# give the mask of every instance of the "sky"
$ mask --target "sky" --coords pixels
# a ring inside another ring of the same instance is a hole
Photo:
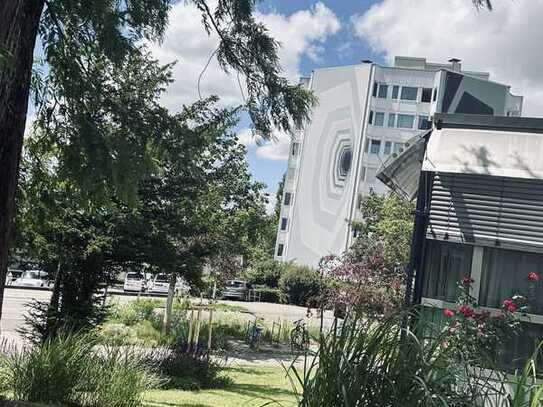
[[[284,76],[293,82],[297,82],[300,76],[309,76],[312,70],[317,68],[360,63],[365,58],[381,64],[391,64],[395,55],[424,57],[433,62],[445,62],[452,57],[461,58],[464,69],[490,72],[492,80],[510,84],[512,93],[524,95],[524,116],[543,116],[543,80],[540,74],[543,70],[543,24],[539,21],[543,11],[543,0],[493,0],[494,11],[477,10],[470,0],[264,0],[259,3],[256,18],[267,26],[272,36],[281,43],[280,56]],[[212,55],[218,40],[204,31],[198,11],[189,3],[182,0],[172,8],[165,38],[161,44],[150,44],[151,50],[160,61],[166,63],[177,61],[173,72],[175,81],[163,97],[163,103],[174,112],[199,98],[197,85],[200,76],[200,94],[204,97],[214,94],[219,95],[224,105],[238,105],[242,100],[239,84],[236,76],[222,72]],[[241,142],[247,147],[247,157],[254,179],[266,183],[271,198],[269,208],[273,206],[278,183],[286,169],[289,139],[287,135],[275,131],[275,141],[267,143],[256,143],[251,133],[249,120],[243,117],[238,128]],[[200,75],[209,60],[208,68]]]

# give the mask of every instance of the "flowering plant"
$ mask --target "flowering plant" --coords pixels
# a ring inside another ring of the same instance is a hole
[[[458,283],[458,296],[455,310],[447,308],[442,311],[445,321],[445,334],[446,340],[443,346],[452,347],[457,357],[467,360],[490,358],[495,358],[499,349],[499,345],[516,331],[520,324],[515,314],[520,308],[521,298],[508,298],[503,301],[500,311],[492,313],[486,310],[481,310],[476,300],[470,293],[474,280],[468,276],[461,279]]]

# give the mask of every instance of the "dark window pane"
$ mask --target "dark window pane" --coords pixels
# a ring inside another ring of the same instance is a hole
[[[394,87],[393,85],[392,92],[392,99],[398,99],[399,90],[399,86],[395,85]]]
[[[428,240],[427,243],[424,273],[424,279],[423,296],[425,297],[454,302],[457,294],[457,284],[463,276],[470,275],[473,249],[472,246],[433,240]]]
[[[401,92],[401,99],[404,100],[411,100],[415,101],[417,99],[418,89],[417,87],[411,87],[403,86]]]
[[[277,252],[277,256],[280,257],[283,255],[284,246],[283,244],[279,244],[278,247]]]
[[[388,141],[386,141],[384,147],[384,154],[387,155],[391,154],[392,146],[392,142]]]
[[[380,152],[381,140],[372,140],[371,142],[370,153],[373,154],[379,154]]]
[[[281,218],[281,230],[284,231],[288,228],[287,227],[288,219],[286,218]]]
[[[376,112],[374,117],[374,121],[373,125],[378,126],[383,126],[384,124],[384,112]]]
[[[397,127],[399,128],[412,129],[413,127],[414,119],[414,115],[400,114],[398,114],[397,123]]]
[[[437,97],[437,88],[434,88],[433,93],[432,101],[436,101]]]
[[[377,95],[378,84],[376,83],[374,83],[373,90],[373,94],[372,92],[373,97],[376,97]]]
[[[381,98],[387,98],[388,89],[388,85],[381,84],[380,86],[379,84],[378,97]]]
[[[370,111],[369,114],[369,121],[368,119],[369,124],[373,124],[373,113],[374,115],[373,111]]]
[[[432,88],[422,88],[421,102],[425,102],[427,103],[431,102],[432,94]]]
[[[486,306],[496,308],[500,307],[504,299],[513,297],[515,295],[521,295],[527,299],[527,306],[526,310],[528,313],[543,314],[543,280],[535,281],[529,279],[528,274],[532,272],[543,278],[543,255],[495,248],[485,248],[484,251],[480,296],[480,304]]]
[[[431,129],[430,128],[430,123],[427,117],[423,116],[419,116],[418,125],[418,129],[423,130]]]
[[[396,123],[396,114],[392,113],[389,113],[388,118],[388,127],[392,128],[395,127]]]
[[[286,192],[284,196],[284,204],[285,206],[289,206],[291,202],[292,197],[292,193],[288,192]]]

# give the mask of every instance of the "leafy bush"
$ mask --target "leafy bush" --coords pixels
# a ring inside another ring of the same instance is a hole
[[[90,335],[61,334],[38,346],[28,347],[12,351],[1,358],[2,388],[10,393],[15,400],[42,403],[84,406],[98,406],[131,407],[140,405],[144,391],[160,384],[157,377],[151,373],[149,366],[134,352],[124,348],[103,348],[98,351],[94,349],[96,342],[95,337]]]
[[[281,301],[281,292],[280,290],[276,288],[262,287],[258,287],[254,290],[256,291],[257,298],[259,297],[261,302],[274,303],[280,303]]]
[[[289,265],[288,269],[282,276],[279,282],[279,287],[284,301],[290,304],[301,305],[307,305],[310,300],[320,295],[321,287],[321,280],[318,272],[308,267],[302,266]]]
[[[115,306],[112,312],[111,319],[112,320],[116,321],[128,326],[132,326],[142,321],[149,321],[154,322],[157,320],[155,312],[156,308],[162,305],[160,301],[148,299],[138,299],[128,303],[128,304],[121,306],[119,305]]]
[[[184,349],[178,346],[172,346],[174,347],[157,349],[148,354],[149,362],[156,365],[157,371],[164,379],[161,387],[166,389],[197,390],[213,388],[221,388],[231,383],[230,379],[222,374],[223,366],[218,362],[210,358],[208,353],[204,352],[188,352]]]
[[[246,277],[249,283],[256,285],[263,285],[272,288],[277,288],[281,277],[288,267],[286,263],[277,261],[273,259],[269,258],[260,260],[251,265],[249,269],[246,272]]]

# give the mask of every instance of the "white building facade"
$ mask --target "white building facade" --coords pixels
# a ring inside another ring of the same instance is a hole
[[[356,65],[315,70],[309,79],[304,79],[302,83],[314,92],[318,99],[318,105],[314,108],[310,123],[292,139],[284,188],[275,252],[276,259],[315,267],[322,257],[329,254],[340,254],[351,244],[353,236],[350,223],[360,217],[359,206],[360,198],[373,191],[380,194],[388,191],[387,187],[376,178],[376,172],[385,160],[402,153],[409,139],[429,128],[434,112],[464,113],[507,116],[520,116],[522,109],[522,97],[510,95],[508,86],[489,81],[489,73],[462,71],[460,61],[453,59],[447,64],[428,63],[424,58],[396,57],[393,67],[380,66],[368,60]]]

